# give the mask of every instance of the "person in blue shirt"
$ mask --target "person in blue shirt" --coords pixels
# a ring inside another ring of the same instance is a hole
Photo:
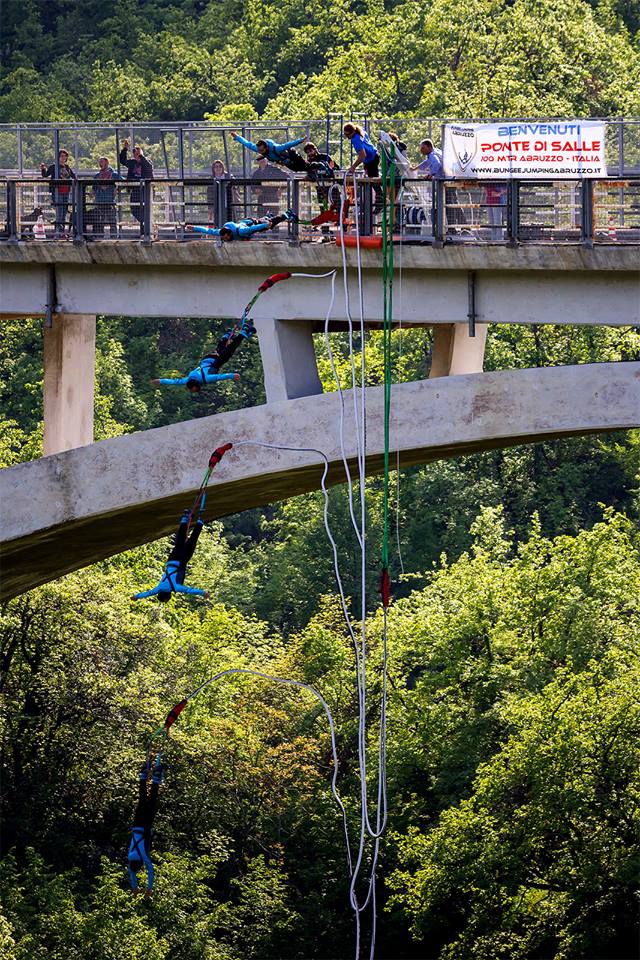
[[[414,169],[419,172],[428,179],[442,179],[444,175],[442,157],[442,152],[438,149],[434,147],[433,142],[429,139],[424,139],[420,145],[420,151],[424,158]]]
[[[234,131],[230,135],[245,148],[254,152],[267,159],[272,163],[283,165],[294,172],[307,172],[307,161],[293,148],[305,142],[306,136],[295,139],[283,144],[278,144],[271,139],[260,139],[255,143],[251,142]]]
[[[189,232],[195,232],[218,237],[224,242],[230,242],[236,239],[249,240],[255,234],[273,229],[282,222],[295,220],[293,212],[288,210],[283,214],[272,216],[266,216],[260,219],[250,218],[244,218],[239,221],[229,221],[219,228],[213,228],[200,225],[185,225],[185,230]]]
[[[157,585],[151,589],[132,596],[132,601],[156,596],[160,602],[168,602],[174,593],[180,593],[207,598],[209,594],[202,589],[184,586],[187,565],[192,557],[204,523],[201,514],[197,519],[188,538],[187,534],[189,525],[190,511],[186,510],[182,515],[172,550],[166,564],[163,577]]]
[[[236,334],[235,327],[225,332],[218,342],[214,351],[202,358],[199,365],[182,378],[163,378],[151,380],[153,384],[157,386],[171,385],[185,385],[192,394],[198,394],[204,385],[208,385],[219,381],[240,379],[240,373],[219,373],[220,369],[233,355],[242,343],[256,333],[256,329],[246,318],[242,322]]]
[[[380,157],[367,132],[359,125],[349,122],[343,125],[344,136],[350,141],[356,157],[346,173],[353,174],[359,165],[363,164],[367,176],[373,178],[379,177]],[[376,209],[380,209],[382,205],[382,191],[380,185],[374,185],[373,189],[376,199]]]
[[[151,787],[148,791],[148,781],[151,770],[151,763],[149,759],[142,768],[139,779],[139,795],[138,802],[134,815],[132,830],[132,837],[128,853],[128,872],[132,893],[139,893],[137,873],[145,866],[147,877],[146,896],[152,896],[154,877],[154,867],[150,856],[153,822],[157,811],[159,790],[164,778],[164,768],[158,759],[153,768]]]

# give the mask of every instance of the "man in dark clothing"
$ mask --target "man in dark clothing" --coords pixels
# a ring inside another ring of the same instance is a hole
[[[322,212],[331,208],[334,213],[339,214],[340,206],[340,192],[334,185],[336,164],[329,154],[319,152],[315,144],[308,142],[303,148],[307,164],[307,175],[309,180],[316,183],[316,194]],[[323,225],[322,232],[328,233],[328,226]]]
[[[157,585],[149,590],[136,594],[130,599],[135,600],[156,596],[160,602],[167,602],[175,592],[203,597],[208,598],[208,593],[202,589],[184,586],[187,565],[193,556],[204,522],[201,515],[195,522],[188,538],[187,534],[189,525],[190,511],[186,510],[182,515],[173,548],[168,558],[162,579]]]
[[[128,139],[124,139],[122,148],[119,157],[119,163],[127,168],[127,181],[144,181],[153,179],[153,164],[144,155],[142,148],[138,146],[134,147],[132,159],[128,159],[128,151],[129,143]],[[131,212],[134,218],[142,225],[144,216],[142,202],[141,191],[139,187],[131,189],[130,196]]]
[[[154,766],[151,787],[149,792],[147,783],[151,770],[151,763],[149,759],[142,768],[139,779],[139,795],[138,802],[134,815],[132,830],[132,837],[128,853],[128,871],[132,892],[137,894],[138,890],[137,872],[145,866],[147,874],[147,885],[146,896],[152,896],[154,876],[154,868],[150,855],[152,836],[152,826],[157,811],[159,790],[164,778],[164,770],[158,759]]]
[[[50,178],[52,182],[49,187],[55,212],[55,237],[60,236],[64,238],[69,204],[71,199],[72,183],[76,180],[76,176],[68,164],[69,154],[62,148],[59,152],[57,177],[55,162],[49,165],[41,164],[41,174],[43,178]]]
[[[253,193],[256,198],[257,217],[270,216],[279,211],[282,206],[281,202],[282,188],[277,184],[267,183],[263,185],[259,181],[266,180],[278,180],[287,181],[289,178],[284,169],[269,162],[266,157],[259,156],[257,160],[257,169],[251,174],[251,178],[258,181],[260,185],[253,188]]]

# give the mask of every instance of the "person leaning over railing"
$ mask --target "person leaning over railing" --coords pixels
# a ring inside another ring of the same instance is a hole
[[[141,181],[153,179],[153,166],[151,162],[145,155],[141,147],[136,145],[133,149],[133,156],[130,160],[128,156],[129,140],[124,138],[119,157],[119,163],[127,168],[127,181]],[[142,226],[144,217],[140,187],[131,189],[130,196],[130,208],[133,216]]]
[[[255,143],[244,138],[233,130],[230,135],[246,149],[256,153],[273,163],[282,165],[290,169],[294,172],[306,172],[306,162],[299,152],[293,148],[305,142],[307,137],[303,136],[282,144],[277,143],[271,139],[260,139]]]
[[[95,198],[95,205],[89,219],[93,227],[93,239],[104,238],[105,226],[109,227],[110,233],[115,231],[117,226],[116,217],[116,181],[123,181],[123,177],[110,166],[108,158],[103,156],[98,159],[99,171],[93,178],[94,182],[93,187]]]
[[[442,152],[434,146],[433,142],[429,139],[423,139],[420,145],[420,152],[424,158],[421,162],[416,165],[412,169],[417,172],[423,177],[430,180],[437,179],[442,179],[444,175]]]
[[[348,169],[347,174],[353,174],[359,165],[363,164],[367,176],[371,178],[378,178],[380,170],[380,157],[368,134],[361,126],[349,122],[343,125],[344,136],[350,141],[352,147],[356,153],[356,158]],[[380,185],[374,185],[373,188],[376,200],[375,207],[376,212],[382,208],[382,191]]]
[[[53,162],[47,167],[43,162],[41,166],[41,177],[52,179],[49,189],[51,194],[55,213],[55,237],[65,239],[67,235],[65,231],[69,205],[71,198],[72,184],[77,178],[67,162],[70,154],[62,148],[58,155],[58,174],[56,178],[56,166]]]

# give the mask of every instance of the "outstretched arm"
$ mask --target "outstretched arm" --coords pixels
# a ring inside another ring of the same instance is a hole
[[[161,378],[152,380],[152,383],[157,386],[172,385],[186,385],[188,377],[181,378]]]
[[[296,146],[302,143],[306,140],[306,136],[302,136],[283,144],[276,145],[275,149],[277,153]]]
[[[215,228],[207,227],[199,225],[191,225],[189,224],[184,227],[189,232],[193,232],[202,233],[215,236],[219,236],[220,232],[219,228]]]
[[[232,137],[245,148],[257,153],[258,149],[256,144],[246,139],[240,135],[235,132],[232,132]]]
[[[153,588],[147,591],[141,592],[131,597],[132,600],[137,600],[147,598],[155,595],[160,592],[160,585],[158,584]]]

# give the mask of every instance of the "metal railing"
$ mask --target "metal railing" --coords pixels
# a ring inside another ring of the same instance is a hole
[[[70,239],[79,242],[103,240],[186,241],[203,238],[185,228],[189,225],[222,226],[226,221],[270,216],[291,208],[298,220],[259,234],[254,241],[283,240],[294,242],[332,239],[338,232],[337,223],[309,224],[319,211],[321,202],[340,210],[340,189],[337,184],[314,184],[304,179],[284,176],[277,179],[239,178],[120,181],[20,179],[7,181],[0,190],[0,240],[8,242]],[[511,244],[523,243],[640,244],[640,178],[549,182],[535,181],[460,181],[409,179],[399,182],[393,198],[396,239],[409,243],[454,243]],[[368,236],[381,236],[381,181],[363,177],[356,180],[360,234]],[[353,195],[344,212],[347,232],[355,232]]]
[[[328,114],[321,119],[239,122],[235,124],[217,125],[204,122],[50,123],[0,124],[0,177],[28,177],[38,174],[42,162],[51,163],[62,146],[69,151],[71,165],[77,176],[86,176],[96,171],[98,157],[107,155],[115,169],[124,138],[141,145],[154,166],[156,176],[181,179],[209,176],[212,162],[221,158],[230,174],[247,177],[250,173],[254,157],[233,140],[230,133],[235,129],[248,139],[272,138],[280,142],[304,136],[316,143],[319,149],[332,155],[341,168],[351,160],[351,146],[342,136],[342,124],[350,119],[361,124],[376,138],[380,130],[394,130],[408,145],[408,154],[417,159],[420,140],[429,137],[438,146],[441,142],[444,123],[465,123],[501,119],[505,122],[527,122],[532,118],[445,118],[371,117],[364,114],[352,115]],[[606,124],[606,153],[609,176],[627,177],[640,175],[640,118],[602,118]]]

